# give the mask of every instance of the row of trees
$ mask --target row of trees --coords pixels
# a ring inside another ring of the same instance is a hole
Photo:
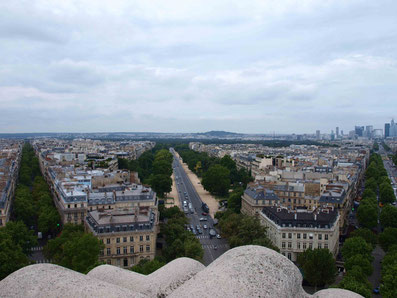
[[[184,213],[177,207],[165,208],[164,205],[160,205],[159,209],[160,213],[160,220],[165,221],[160,225],[161,234],[165,239],[166,246],[163,248],[161,256],[156,256],[154,260],[151,261],[145,260],[140,261],[137,265],[132,268],[132,271],[147,275],[153,272],[163,266],[167,263],[177,258],[184,257],[189,257],[201,261],[204,253],[203,249],[198,239],[190,232],[185,229],[185,225],[188,224],[188,220]]]
[[[155,145],[153,149],[145,152],[136,160],[130,160],[119,158],[118,161],[118,165],[119,169],[127,169],[134,172],[137,172],[142,182],[151,186],[160,198],[164,198],[166,194],[171,191],[172,184],[172,180],[170,177],[172,174],[172,165],[173,155],[166,149],[168,148],[166,144]]]
[[[397,278],[396,280],[397,272],[397,228],[386,228],[379,237],[379,240],[383,249],[387,252],[382,262],[382,272],[381,270],[382,278],[382,282],[380,290],[382,297],[389,298],[394,298],[397,292]]]
[[[27,143],[23,147],[22,152],[18,183],[15,192],[15,196],[13,199],[13,212],[11,217],[12,221],[8,222],[5,227],[0,229],[0,280],[11,273],[31,263],[29,259],[31,252],[31,248],[38,245],[37,239],[34,233],[34,228],[47,233],[52,227],[56,227],[59,217],[50,197],[47,185],[41,176],[39,162],[31,145]],[[48,219],[55,219],[55,223],[50,220]]]
[[[41,232],[44,234],[54,234],[59,232],[60,216],[53,202],[50,191],[46,182],[43,178],[40,172],[39,163],[38,159],[34,155],[34,151],[31,145],[27,143],[23,146],[19,184],[17,185],[13,208],[13,219],[21,221],[31,228]],[[30,174],[30,180],[27,180],[27,174]]]
[[[252,178],[249,172],[244,169],[237,169],[237,166],[234,160],[228,155],[221,158],[210,157],[207,153],[193,151],[189,149],[187,145],[179,145],[174,147],[188,166],[198,177],[202,177],[202,184],[204,188],[212,194],[222,197],[226,197],[228,195],[231,184],[234,188],[241,187],[245,188],[248,182],[252,181]]]
[[[370,158],[370,163],[366,171],[365,176],[366,177],[365,188],[357,213],[357,218],[361,226],[370,229],[377,227],[378,217],[378,204],[377,193],[379,193],[379,199],[381,203],[385,205],[382,209],[380,217],[381,223],[383,227],[393,226],[397,223],[393,216],[397,215],[395,208],[392,208],[389,204],[395,201],[394,191],[391,185],[391,182],[384,167],[380,154],[372,154]]]
[[[363,228],[357,230],[352,233],[351,237],[346,240],[342,248],[342,254],[345,264],[345,268],[347,272],[343,279],[337,287],[350,290],[359,294],[365,297],[371,297],[371,292],[372,288],[367,278],[371,275],[373,270],[371,262],[372,262],[373,258],[371,254],[376,244],[376,235],[368,229]]]

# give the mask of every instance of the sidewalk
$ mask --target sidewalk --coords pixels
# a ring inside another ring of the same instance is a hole
[[[200,197],[202,201],[208,205],[210,211],[209,213],[212,218],[214,218],[215,213],[218,211],[219,207],[218,201],[207,191],[204,189],[199,178],[188,168],[187,164],[185,164],[182,160],[182,164],[183,168],[188,176],[196,191]],[[179,154],[176,152],[177,157],[180,158]]]
[[[172,189],[170,193],[168,194],[167,198],[173,198],[173,202],[172,203],[168,203],[167,201],[166,206],[167,208],[175,206],[179,207],[181,210],[181,205],[179,195],[176,187],[174,173],[171,175],[172,181]]]

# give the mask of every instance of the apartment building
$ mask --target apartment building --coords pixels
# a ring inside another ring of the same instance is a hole
[[[281,253],[293,261],[297,261],[298,254],[304,252],[306,249],[325,248],[329,249],[336,257],[339,247],[339,216],[338,211],[332,208],[319,208],[314,211],[300,210],[293,211],[286,208],[273,206],[263,207],[259,217],[261,224],[266,227],[268,236],[272,243],[279,248]]]
[[[279,205],[280,201],[278,197],[275,192],[260,185],[250,184],[244,192],[242,197],[242,201],[241,212],[248,215],[258,217],[263,207],[268,206],[274,206]]]
[[[19,141],[7,140],[0,140],[0,227],[5,226],[10,218],[12,205],[17,181],[21,158],[23,142]]]
[[[158,221],[157,215],[155,211],[148,207],[137,207],[133,208],[121,208],[114,210],[106,210],[102,208],[94,211],[89,211],[85,223],[86,229],[95,235],[104,245],[104,249],[101,250],[99,259],[110,265],[126,268],[132,267],[144,259],[153,260],[155,256]]]

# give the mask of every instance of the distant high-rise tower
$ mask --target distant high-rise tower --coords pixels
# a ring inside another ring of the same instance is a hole
[[[344,134],[342,129],[341,132],[341,136],[345,135]]]
[[[363,136],[364,128],[363,126],[355,126],[355,135],[359,137],[362,137]]]
[[[316,139],[319,140],[320,140],[320,130],[316,130]]]
[[[339,138],[339,127],[336,127],[336,138]]]
[[[385,123],[384,134],[384,136],[385,138],[390,137],[390,123]]]
[[[369,138],[371,138],[373,133],[373,126],[366,126],[365,132],[365,136]]]
[[[334,140],[335,139],[335,135],[333,129],[331,132],[331,140]]]

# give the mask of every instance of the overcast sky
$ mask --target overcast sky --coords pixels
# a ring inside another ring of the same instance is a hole
[[[261,0],[255,1],[207,0],[127,1],[114,0],[70,1],[5,1],[0,1],[0,132],[83,132],[128,131],[179,132],[198,132],[217,130],[252,133],[314,133],[317,128],[326,133],[338,126],[346,133],[357,125],[372,125],[379,129],[393,117],[397,118],[397,0],[357,1]]]

